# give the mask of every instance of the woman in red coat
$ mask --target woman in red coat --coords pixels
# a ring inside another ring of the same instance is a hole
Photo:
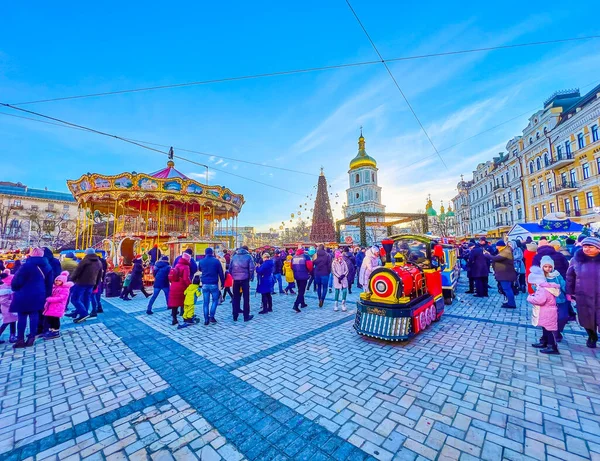
[[[184,293],[186,289],[190,284],[190,263],[191,255],[184,252],[178,262],[169,274],[169,281],[171,282],[168,299],[168,306],[172,311],[172,325],[178,325],[177,316],[178,310],[179,308],[183,309],[185,296]]]
[[[526,244],[526,249],[523,253],[524,261],[526,269],[526,279],[528,281],[531,268],[533,264],[533,260],[537,253],[537,244],[533,242]],[[535,294],[532,288],[531,284],[528,283],[528,293],[531,295]]]

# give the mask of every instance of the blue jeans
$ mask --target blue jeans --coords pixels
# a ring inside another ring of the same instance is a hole
[[[329,279],[329,273],[328,275],[320,276],[316,276],[314,277],[315,281],[315,285],[317,290],[318,299],[321,300],[325,300],[327,292],[328,285]]]
[[[169,287],[159,288],[154,287],[152,297],[151,295],[147,309],[149,311],[151,311],[154,303],[161,291],[163,292],[165,296],[165,300],[168,306]]]
[[[93,288],[93,285],[74,285],[71,289],[71,301],[75,308],[76,313],[80,317],[88,315]]]
[[[513,287],[512,289],[513,283],[509,281],[501,281],[499,282],[507,298],[507,303],[509,306],[516,307],[516,306],[513,289]]]
[[[206,322],[214,318],[219,300],[220,296],[220,292],[218,284],[204,284],[202,287],[203,299],[204,297],[203,304],[204,318]],[[210,316],[209,313],[209,302],[210,304]],[[211,300],[211,295],[212,297],[212,303]]]
[[[282,276],[282,274],[278,273],[280,274],[274,274],[275,281],[276,281],[279,287],[279,293],[283,293]]]

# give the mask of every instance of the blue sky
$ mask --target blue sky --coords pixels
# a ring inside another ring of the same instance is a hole
[[[320,165],[324,167],[333,192],[342,195],[347,185],[347,164],[356,153],[359,125],[363,125],[369,154],[378,160],[384,202],[389,212],[422,210],[428,192],[436,202],[452,199],[460,173],[469,174],[477,164],[504,150],[505,143],[524,128],[528,118],[554,90],[578,87],[584,92],[600,81],[600,40],[585,41],[391,63],[390,67],[436,145],[441,150],[519,114],[528,114],[443,153],[448,170],[432,155],[433,151],[384,69],[378,65],[95,98],[28,105],[23,107],[123,136],[210,153],[216,157],[179,152],[190,159],[292,191],[297,195],[260,185],[219,172],[211,174],[211,183],[224,184],[247,198],[239,223],[266,229],[290,217],[314,190]],[[375,54],[344,1],[266,2],[108,2],[89,4],[62,2],[58,5],[40,1],[3,6],[0,39],[0,101],[12,103],[64,96],[377,59]],[[502,2],[501,6],[462,2],[460,9],[445,2],[416,3],[355,0],[352,4],[385,58],[598,34],[596,22],[583,20],[598,10],[595,2],[579,2],[576,9],[563,2]],[[20,181],[34,187],[66,190],[66,181],[87,172],[153,171],[162,168],[166,160],[158,154],[100,136],[0,115],[0,150],[4,159],[2,180]],[[218,154],[315,174],[311,176],[217,159]],[[203,176],[203,169],[178,160],[177,167],[186,174]]]

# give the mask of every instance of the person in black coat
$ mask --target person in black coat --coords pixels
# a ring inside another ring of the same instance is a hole
[[[163,256],[153,267],[154,278],[155,278],[153,290],[153,294],[148,304],[146,313],[149,315],[153,315],[152,307],[154,303],[161,291],[164,292],[165,300],[168,306],[168,300],[170,284],[169,281],[168,276],[171,270],[168,256]]]
[[[346,247],[343,253],[343,260],[345,261],[349,271],[347,276],[348,284],[348,293],[352,293],[352,286],[354,282],[357,270],[356,265],[356,259],[353,253]]]
[[[476,245],[471,251],[469,257],[470,274],[475,282],[475,289],[476,293],[475,297],[488,297],[488,287],[489,265],[488,259],[484,256],[484,248],[480,245]]]
[[[122,295],[122,298],[126,298],[129,293],[132,297],[136,296],[133,292],[133,290],[139,290],[145,295],[146,299],[152,295],[146,291],[143,284],[143,275],[144,271],[143,264],[141,258],[138,258],[133,261],[133,266],[131,272],[131,276],[132,276],[130,285],[129,285],[127,293]]]
[[[285,258],[285,254],[282,258],[281,252],[279,250],[275,250],[275,255],[273,259],[274,263],[274,278],[279,287],[279,294],[285,294],[282,284],[283,282],[282,277],[283,269],[283,265]]]
[[[107,262],[102,256],[98,256],[102,268],[100,280],[96,290],[92,293],[91,298],[92,313],[91,311],[90,317],[93,318],[97,317],[97,313],[103,313],[103,308],[101,302],[101,297],[104,290],[104,281],[108,268]]]
[[[50,294],[53,283],[52,270],[41,248],[34,248],[25,262],[13,278],[11,288],[14,293],[10,308],[10,312],[18,313],[17,330],[17,341],[13,347],[20,348],[33,346],[38,329],[40,314],[43,310],[47,296],[47,280],[50,280]],[[24,338],[28,319],[29,321],[29,333],[26,343]]]
[[[61,274],[62,270],[61,264],[59,259],[55,258],[51,250],[47,247],[43,247],[44,256],[47,260],[49,264],[52,269],[52,285],[55,279]]]

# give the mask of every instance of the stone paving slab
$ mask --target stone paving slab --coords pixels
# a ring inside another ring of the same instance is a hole
[[[9,343],[0,346],[0,453],[5,453],[51,434],[71,428],[79,423],[115,410],[133,401],[165,389],[168,384],[126,346],[118,337],[102,324],[96,323],[84,327],[64,330],[60,339],[51,341],[38,340],[33,348],[13,350]]]
[[[320,310],[312,293],[307,297],[310,306],[299,315],[290,310],[294,297],[274,296],[274,314],[256,316],[252,322],[233,322],[228,301],[218,309],[218,325],[199,325],[181,330],[171,326],[163,300],[158,299],[153,317],[145,315],[147,301],[141,294],[129,303],[116,299],[105,300],[105,314],[78,326],[65,319],[62,339],[46,343],[39,340],[34,348],[15,352],[6,345],[0,346],[0,443],[0,460],[91,459],[262,459],[523,460],[565,460],[600,459],[600,395],[597,351],[585,348],[585,338],[577,324],[570,324],[560,345],[561,356],[545,356],[529,346],[541,333],[528,323],[530,308],[520,294],[516,311],[499,309],[502,299],[493,288],[489,299],[471,298],[460,283],[457,301],[446,309],[447,315],[409,343],[393,344],[358,336],[352,328],[353,313],[333,312],[330,298]],[[253,314],[259,309],[259,297],[251,297]],[[356,301],[356,293],[349,300],[349,308]]]

